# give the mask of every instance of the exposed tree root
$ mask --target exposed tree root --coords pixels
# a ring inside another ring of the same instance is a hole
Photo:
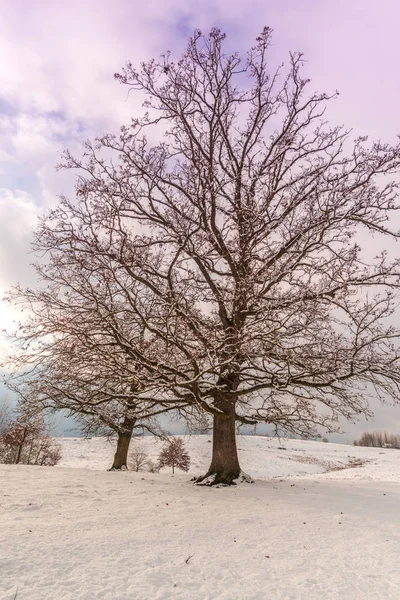
[[[248,475],[244,472],[240,471],[239,475],[235,474],[227,473],[222,473],[208,472],[206,475],[191,479],[195,485],[206,486],[211,487],[216,486],[220,487],[231,486],[236,485],[242,483],[254,483],[254,480]]]
[[[107,470],[110,471],[124,471],[128,470],[126,465],[121,465],[123,466],[117,467],[114,466]]]

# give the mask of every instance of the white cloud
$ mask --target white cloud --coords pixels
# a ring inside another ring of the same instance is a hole
[[[28,237],[36,225],[37,220],[38,208],[33,199],[25,192],[21,190],[14,191],[9,189],[0,188],[0,243],[3,250],[7,250],[7,241],[9,242],[13,239],[16,243],[20,243]]]
[[[38,213],[38,206],[26,192],[19,190],[15,191],[2,188],[0,192],[0,254],[1,258],[0,265],[0,330],[12,330],[14,321],[19,318],[19,311],[9,306],[3,299],[12,284],[20,280],[26,283],[34,282],[34,274],[28,255],[31,236],[36,226]],[[0,334],[0,355],[5,355],[9,347]]]

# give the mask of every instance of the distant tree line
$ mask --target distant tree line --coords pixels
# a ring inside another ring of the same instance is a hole
[[[386,447],[400,449],[400,435],[396,434],[392,434],[384,431],[382,432],[376,431],[378,432],[367,432],[363,433],[359,440],[354,440],[354,446],[373,447],[383,448]]]

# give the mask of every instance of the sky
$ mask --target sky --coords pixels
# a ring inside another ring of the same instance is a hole
[[[115,132],[140,109],[140,103],[112,78],[129,59],[134,65],[170,50],[175,54],[183,51],[189,37],[196,27],[205,32],[215,25],[228,33],[227,44],[229,50],[243,52],[251,46],[264,25],[272,27],[274,35],[271,51],[271,64],[287,61],[289,50],[303,52],[306,60],[306,75],[312,79],[310,90],[332,92],[339,90],[339,97],[330,106],[328,117],[331,122],[352,127],[355,133],[394,144],[400,131],[399,110],[400,83],[398,29],[400,6],[397,0],[242,0],[147,0],[143,2],[128,0],[36,0],[0,0],[0,298],[15,282],[34,286],[35,278],[30,263],[35,259],[29,252],[29,244],[39,216],[57,203],[60,194],[73,195],[73,174],[54,170],[63,148],[79,153],[82,140],[108,132]],[[368,427],[400,430],[400,407],[391,408],[375,406],[376,420]],[[15,314],[0,300],[0,329],[11,328]],[[367,428],[364,421],[355,426],[347,425],[344,440]],[[8,349],[0,337],[0,354]]]

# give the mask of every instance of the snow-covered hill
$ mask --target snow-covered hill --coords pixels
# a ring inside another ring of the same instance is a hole
[[[114,449],[103,440],[63,439],[63,464],[55,468],[0,465],[0,600],[299,600],[367,598],[399,600],[400,594],[400,451],[366,449],[340,445],[253,437],[239,437],[239,444],[242,467],[257,479],[256,483],[217,489],[192,486],[188,474],[107,472]],[[192,473],[202,473],[207,466],[211,450],[207,436],[194,436],[185,440],[192,458]],[[155,456],[160,449],[150,437],[136,441]],[[364,460],[364,466],[341,469]]]
[[[242,469],[256,479],[266,479],[292,477],[302,477],[325,473],[324,479],[372,479],[378,481],[400,481],[400,451],[389,449],[364,448],[340,444],[274,438],[258,436],[238,436],[238,448]],[[59,438],[64,453],[59,467],[96,469],[105,470],[111,466],[116,443],[100,438],[85,439],[81,438]],[[211,454],[211,436],[194,435],[192,436],[181,436],[191,457],[190,476],[198,475],[204,473],[209,465]],[[151,459],[156,460],[163,442],[149,436],[133,440],[132,445],[145,449]]]

